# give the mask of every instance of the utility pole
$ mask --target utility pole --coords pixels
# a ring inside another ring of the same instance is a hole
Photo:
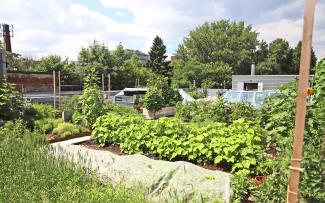
[[[54,108],[56,108],[56,74],[54,69],[53,72],[53,100],[54,104],[53,102]]]
[[[311,56],[311,46],[312,40],[314,19],[315,5],[315,0],[305,0],[305,4],[304,19],[302,43],[300,65],[300,69],[298,89],[297,104],[296,110],[295,129],[295,133],[293,147],[288,188],[287,195],[287,203],[294,203],[298,202],[300,173],[303,170],[300,168],[302,159],[303,143],[304,135],[307,99],[308,94],[307,93],[309,85],[310,60]]]

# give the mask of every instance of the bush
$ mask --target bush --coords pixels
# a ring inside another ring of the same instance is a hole
[[[35,129],[39,130],[41,132],[46,134],[51,133],[53,129],[57,127],[59,124],[64,122],[63,119],[59,118],[59,119],[50,118],[47,118],[43,119],[35,121]]]
[[[34,116],[36,120],[42,119],[45,118],[56,118],[59,113],[59,110],[55,109],[52,105],[44,104],[32,104],[32,108],[36,111],[36,115]]]
[[[176,117],[186,122],[193,122],[202,125],[209,123],[217,122],[221,122],[229,124],[238,119],[243,118],[250,121],[256,121],[258,116],[258,111],[253,108],[250,104],[241,102],[237,103],[230,103],[226,101],[221,97],[218,97],[216,101],[213,102],[199,101],[190,102],[184,105],[179,102],[176,106]]]
[[[178,91],[177,89],[174,89],[169,86],[168,82],[168,78],[162,78],[156,75],[152,75],[149,81],[148,82],[148,90],[144,98],[144,107],[151,111],[157,111],[161,109],[163,107],[170,106],[174,106],[178,103],[177,102],[182,100],[181,96]]]
[[[23,113],[23,100],[19,93],[15,90],[14,86],[7,82],[4,78],[0,76],[0,121],[3,120],[12,120],[21,117]]]
[[[53,129],[52,134],[59,137],[67,137],[82,132],[82,129],[78,126],[71,123],[69,123],[63,122],[65,123],[60,123],[57,127]]]
[[[149,89],[144,98],[144,107],[150,111],[154,111],[155,112],[161,110],[164,105],[163,105],[164,103],[163,98],[160,94],[158,89]]]
[[[242,119],[233,122],[229,127],[222,123],[216,123],[210,124],[204,127],[197,127],[196,125],[184,123],[178,119],[162,118],[151,121],[146,121],[140,117],[125,117],[114,114],[108,114],[99,118],[96,122],[93,127],[92,137],[100,143],[100,147],[106,144],[119,144],[123,152],[131,154],[136,153],[152,154],[157,155],[164,159],[173,160],[178,158],[190,160],[199,163],[213,163],[217,164],[222,163],[229,165],[232,171],[238,173],[259,173],[257,166],[266,160],[262,156],[265,137],[264,132],[257,126]]]

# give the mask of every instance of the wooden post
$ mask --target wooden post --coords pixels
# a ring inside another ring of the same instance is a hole
[[[59,100],[59,110],[61,107],[61,79],[60,70],[58,73],[58,86],[59,90],[58,88]]]
[[[110,84],[110,74],[108,74],[108,100],[110,100],[110,89],[111,91],[110,87],[111,89]]]
[[[102,88],[102,94],[103,98],[105,98],[104,89],[104,74],[102,74],[102,85],[101,83],[102,87],[101,90]]]
[[[56,108],[56,74],[54,69],[53,72],[53,100],[54,104],[53,102],[54,108]]]
[[[314,19],[315,4],[315,0],[305,0],[304,22],[303,29],[303,35],[301,52],[300,67],[299,81],[298,88],[297,105],[296,110],[295,129],[295,133],[293,147],[288,188],[287,195],[287,203],[294,203],[298,202],[299,188],[300,173],[302,170],[300,167],[301,165],[303,146],[304,130],[305,126],[307,97],[307,93],[309,78],[310,67],[311,49]]]

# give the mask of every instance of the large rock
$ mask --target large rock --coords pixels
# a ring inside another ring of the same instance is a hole
[[[89,167],[97,172],[100,178],[104,181],[112,181],[116,183],[121,183],[127,186],[141,187],[147,190],[153,201],[160,202],[166,201],[169,202],[176,202],[174,201],[187,202],[213,202],[220,199],[223,202],[230,202],[232,192],[230,186],[231,175],[225,172],[208,170],[184,161],[171,162],[159,160],[154,160],[142,155],[127,155],[119,156],[109,152],[90,149],[82,146],[63,143],[52,144],[54,151],[57,155],[69,155],[73,160]]]

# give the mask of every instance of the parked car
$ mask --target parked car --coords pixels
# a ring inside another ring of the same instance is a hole
[[[263,103],[264,99],[268,96],[274,96],[281,95],[281,93],[272,91],[229,91],[225,93],[224,92],[223,96],[227,101],[232,102],[246,102],[251,103],[254,107],[258,107]]]

